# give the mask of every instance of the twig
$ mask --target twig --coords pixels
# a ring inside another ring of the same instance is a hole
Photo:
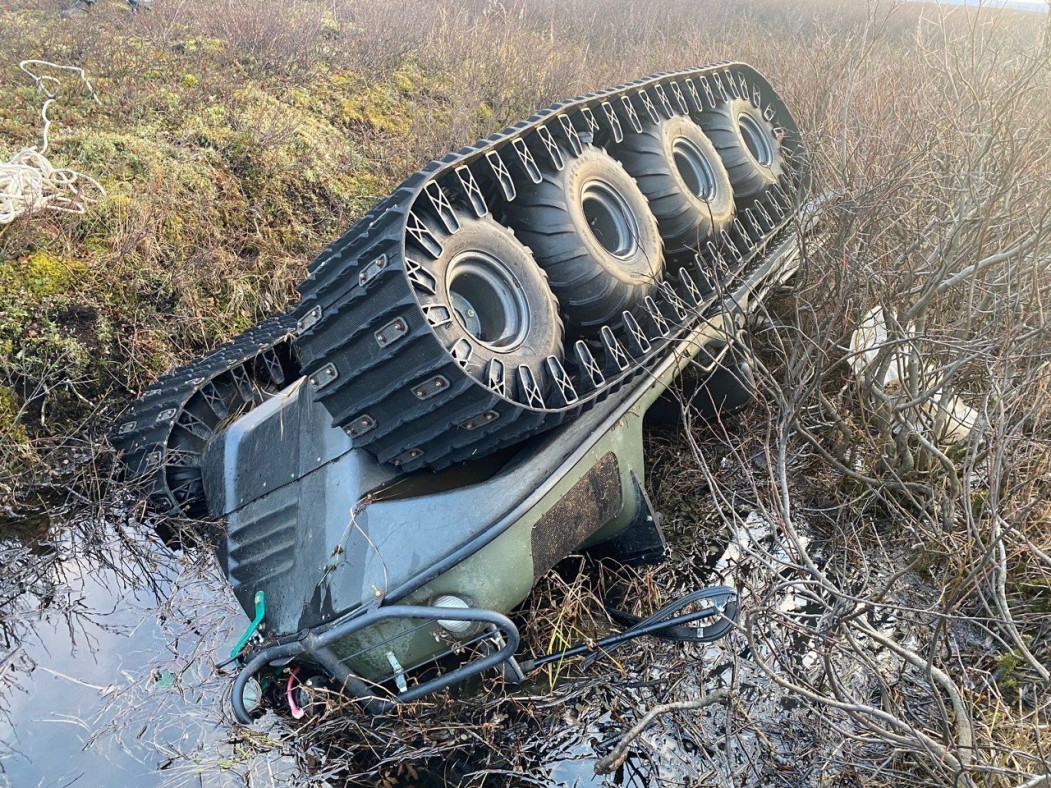
[[[657,717],[674,711],[685,710],[697,710],[724,701],[730,697],[730,691],[725,688],[720,688],[701,698],[666,703],[654,707],[622,737],[620,741],[609,754],[596,762],[594,769],[595,773],[600,775],[612,773],[621,766],[627,757],[630,743],[640,735]]]

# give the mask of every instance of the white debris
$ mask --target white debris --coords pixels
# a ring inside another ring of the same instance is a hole
[[[955,394],[947,394],[940,388],[933,391],[926,400],[918,406],[920,417],[914,426],[917,431],[930,434],[935,442],[943,446],[948,446],[966,441],[978,424],[980,413]],[[847,360],[859,380],[865,377],[890,339],[884,306],[878,305],[868,312],[852,335]],[[915,335],[915,327],[911,324],[905,327],[905,335],[890,352],[890,358],[886,364],[880,387],[896,404],[907,400],[912,387],[912,368],[910,364],[910,341]],[[922,370],[921,363],[920,380],[915,388],[921,391],[929,390],[935,382],[933,375]],[[872,403],[878,411],[880,404]]]
[[[45,97],[41,111],[43,124],[42,143],[39,148],[25,148],[16,152],[6,161],[0,160],[0,226],[11,223],[23,215],[43,210],[83,214],[88,204],[98,201],[105,193],[101,185],[94,179],[71,169],[54,167],[46,155],[49,147],[49,133],[52,122],[49,116],[49,108],[57,100],[59,80],[52,76],[35,74],[30,68],[44,67],[75,72],[96,102],[101,103],[84,73],[79,67],[60,65],[41,60],[23,60],[18,67],[31,77]]]

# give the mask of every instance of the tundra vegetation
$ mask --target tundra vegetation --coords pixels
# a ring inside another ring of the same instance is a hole
[[[705,425],[684,402],[685,429],[656,432],[649,438],[656,502],[666,512],[673,557],[668,566],[616,574],[638,612],[712,578],[713,546],[733,542],[735,577],[747,599],[722,699],[703,709],[671,710],[637,741],[618,779],[665,779],[668,758],[700,784],[1041,785],[1051,772],[1051,315],[1051,29],[1048,15],[878,2],[743,0],[507,0],[503,2],[321,0],[157,0],[150,12],[132,14],[123,1],[99,0],[86,15],[62,14],[55,0],[6,0],[0,8],[0,159],[40,141],[42,95],[16,64],[35,57],[84,68],[101,104],[68,72],[51,112],[51,161],[96,178],[106,193],[82,215],[38,212],[0,228],[0,498],[2,551],[0,693],[27,667],[14,657],[33,607],[59,604],[64,561],[117,538],[124,583],[146,587],[152,520],[139,508],[112,509],[128,497],[103,435],[125,404],[159,375],[292,303],[309,259],[416,167],[557,100],[652,73],[722,60],[744,60],[768,75],[791,107],[812,150],[816,191],[831,194],[793,291],[767,303],[750,325],[759,360],[759,403],[722,424]],[[598,758],[651,706],[690,700],[705,692],[705,654],[697,647],[645,641],[583,671],[567,662],[523,690],[496,688],[476,698],[414,704],[393,720],[367,721],[346,709],[268,736],[231,729],[235,755],[196,751],[170,758],[169,773],[184,778],[217,767],[237,772],[258,753],[282,748],[315,778],[395,785],[435,776],[457,784],[548,784],[544,759],[569,730],[597,731],[584,748]],[[613,580],[610,570],[573,559],[541,582],[517,618],[536,652],[609,629],[599,599]],[[888,331],[860,374],[849,363],[851,336],[880,304]],[[953,401],[975,409],[977,426],[954,442],[942,439]],[[27,510],[58,495],[76,515],[27,528]]]

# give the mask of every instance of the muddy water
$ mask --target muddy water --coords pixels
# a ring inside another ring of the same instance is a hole
[[[106,700],[126,683],[153,671],[161,661],[162,631],[155,618],[141,615],[151,602],[146,594],[132,590],[117,594],[109,578],[96,576],[87,566],[69,566],[69,596],[81,610],[72,614],[43,612],[26,616],[34,631],[22,644],[18,656],[25,667],[11,676],[5,720],[0,725],[0,738],[11,748],[2,765],[7,777],[14,785],[63,784],[88,781],[98,784],[153,784],[157,764],[153,753],[89,742],[97,728],[112,724],[114,717]]]
[[[302,782],[307,776],[297,769],[290,729],[277,719],[258,725],[272,743],[248,750],[235,744],[226,697],[230,679],[214,670],[240,636],[246,621],[208,550],[172,550],[157,538],[148,524],[94,517],[73,507],[54,509],[50,526],[14,518],[0,524],[0,533],[10,536],[1,549],[12,571],[4,575],[5,599],[21,592],[3,607],[5,638],[0,685],[0,786],[126,785],[243,784],[247,779],[262,785]],[[556,786],[646,785],[661,769],[633,760],[614,778],[595,777],[595,742],[615,737],[621,729],[608,711],[596,719],[582,719],[571,707],[552,713],[561,723],[553,736],[536,741],[536,763],[526,776]],[[446,775],[436,773],[419,784],[443,784]]]
[[[17,571],[5,579],[6,588],[24,589],[2,612],[6,638],[0,687],[0,786],[71,785],[142,786],[197,783],[241,785],[247,779],[264,785],[299,782],[304,779],[282,739],[290,733],[281,721],[270,721],[273,745],[250,752],[233,747],[226,694],[230,681],[214,669],[235,643],[247,621],[207,551],[174,551],[157,539],[148,525],[133,523],[118,528],[112,521],[83,517],[73,508],[54,511],[56,525],[41,527],[21,518],[0,522],[0,533],[11,536],[2,549]],[[552,785],[581,786],[611,784],[593,774],[596,757],[588,741],[618,729],[607,716],[592,726],[566,725],[547,749],[551,761],[545,781]],[[614,784],[646,784],[621,776]],[[426,783],[441,784],[444,778],[435,772]]]

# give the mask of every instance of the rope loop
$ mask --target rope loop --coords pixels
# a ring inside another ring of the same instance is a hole
[[[56,76],[37,73],[29,68],[42,66],[76,73],[96,104],[101,102],[83,70],[77,66],[55,64],[49,61],[30,59],[19,62],[19,68],[33,80],[36,88],[45,96],[40,112],[43,123],[41,146],[22,148],[5,162],[0,162],[0,225],[9,224],[22,215],[43,210],[80,214],[85,214],[87,205],[98,201],[106,192],[95,179],[71,169],[54,167],[46,155],[49,145],[49,134],[52,121],[49,116],[49,108],[58,99],[61,83]]]

